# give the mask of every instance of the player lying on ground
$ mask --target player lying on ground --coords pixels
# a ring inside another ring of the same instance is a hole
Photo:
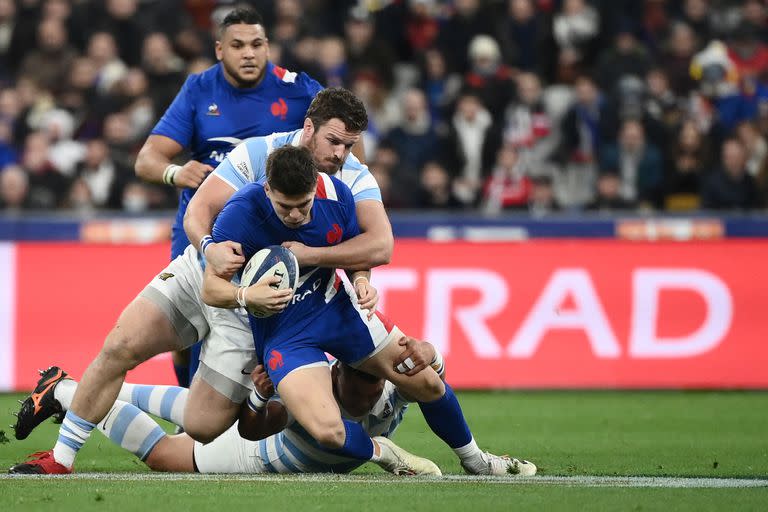
[[[134,454],[155,471],[218,473],[346,473],[362,465],[363,461],[341,457],[319,446],[288,413],[277,396],[273,396],[274,388],[260,364],[251,375],[256,388],[265,400],[243,411],[242,420],[209,444],[200,444],[186,434],[167,435],[147,413],[152,413],[181,426],[183,410],[189,391],[179,387],[123,384],[118,400],[97,428],[115,443]],[[416,456],[398,447],[389,439],[399,425],[409,403],[392,384],[337,363],[333,366],[332,375],[335,397],[347,417],[361,423],[370,435],[392,447],[399,457],[383,468],[395,474],[441,475],[439,468],[429,460]],[[55,366],[43,373],[38,386],[42,391],[23,402],[16,429],[29,432],[46,418],[69,408],[78,384]],[[431,349],[427,344],[421,344],[422,357],[429,357]],[[38,414],[33,414],[36,403],[41,409]],[[242,438],[238,430],[250,439]]]
[[[323,170],[344,182],[352,192],[361,235],[350,237],[348,232],[334,243],[308,243],[295,235],[285,243],[296,255],[302,270],[306,267],[370,268],[387,261],[389,256],[379,262],[374,255],[391,253],[392,233],[381,200],[380,192],[374,178],[349,152],[367,123],[365,108],[359,100],[347,90],[335,88],[320,92],[308,109],[303,129],[295,132],[248,139],[231,152],[202,186],[190,203],[184,222],[190,240],[204,252],[210,273],[228,280],[258,248],[253,246],[246,250],[244,241],[231,232],[211,237],[213,222],[229,199],[253,182],[263,182],[267,174],[265,165],[271,153],[282,147],[298,146],[310,149],[316,164]],[[433,372],[409,372],[404,375],[395,371],[399,363],[408,365],[408,359],[400,357],[397,344],[389,343],[402,335],[392,324],[372,329],[387,335],[386,339],[374,339],[371,354],[360,351],[356,362],[367,372],[392,381],[416,398],[431,429],[454,450],[466,457],[465,464],[473,474],[499,473],[499,462],[484,454],[477,446],[450,387],[444,385]],[[337,414],[327,417],[315,414],[323,407],[302,393],[297,397],[308,406],[305,414],[297,411],[297,416],[311,423],[305,426],[333,447],[348,437]],[[221,288],[222,301],[214,300],[209,303],[219,307],[233,307],[232,296],[237,289],[231,285]],[[327,387],[303,382],[297,388],[322,389]],[[295,207],[290,213],[291,221],[302,220]],[[284,399],[289,402],[292,394],[281,391]],[[336,192],[325,182],[326,193]],[[328,379],[317,369],[319,379]],[[361,454],[369,449],[360,444]],[[296,409],[304,409],[303,405],[296,403]],[[385,251],[375,244],[389,247]]]

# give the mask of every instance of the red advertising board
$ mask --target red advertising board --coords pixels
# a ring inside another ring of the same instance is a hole
[[[391,265],[374,271],[383,311],[407,333],[439,345],[447,359],[449,382],[461,388],[768,388],[768,344],[764,341],[768,330],[768,278],[763,268],[768,258],[768,241],[733,240],[695,243],[560,240],[497,244],[437,243],[398,240]],[[33,385],[37,368],[58,363],[78,377],[98,350],[121,310],[164,265],[169,251],[165,244],[144,246],[106,246],[16,243],[15,346],[15,380],[11,387],[27,389]],[[135,382],[172,383],[171,361],[161,357],[142,365],[128,377]]]

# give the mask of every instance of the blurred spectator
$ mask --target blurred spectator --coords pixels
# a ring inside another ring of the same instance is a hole
[[[436,48],[430,48],[424,52],[422,60],[422,77],[421,86],[427,97],[431,117],[436,126],[440,127],[445,121],[445,115],[449,105],[453,103],[461,89],[462,81],[461,76],[449,70],[448,65],[442,52]]]
[[[438,151],[438,138],[432,125],[424,94],[421,90],[413,88],[407,91],[403,96],[401,102],[401,120],[387,135],[385,139],[396,151],[403,166],[415,173]]]
[[[540,218],[560,211],[561,207],[555,196],[552,177],[548,175],[541,175],[531,177],[531,192],[529,200],[528,209],[532,216]]]
[[[609,212],[621,211],[634,209],[635,205],[634,201],[625,199],[622,195],[622,179],[616,171],[610,170],[602,170],[597,179],[595,199],[587,205],[586,209],[590,211]]]
[[[630,75],[643,79],[651,66],[651,61],[647,51],[641,46],[630,26],[625,25],[617,32],[614,43],[610,48],[604,50],[599,57],[596,73],[599,85],[606,91],[612,91],[623,77]]]
[[[17,64],[13,62],[12,49],[13,40],[17,25],[16,8],[14,0],[0,0],[0,77],[4,80],[9,80]]]
[[[104,93],[109,92],[115,83],[122,78],[127,71],[127,67],[123,61],[119,58],[117,46],[114,37],[110,34],[106,32],[95,32],[90,36],[87,49],[87,55],[95,66],[96,72],[95,86],[99,92]]]
[[[77,179],[85,186],[88,192],[89,201],[93,206],[106,207],[111,196],[113,187],[119,182],[124,181],[133,174],[130,168],[118,169],[115,163],[110,159],[109,148],[102,139],[93,139],[87,143],[85,153],[82,159],[77,163],[76,170]],[[70,190],[70,199],[71,197],[72,190]]]
[[[756,181],[746,170],[746,152],[742,143],[736,139],[727,139],[724,143],[722,149],[722,160],[721,167],[705,181],[702,192],[702,207],[706,209],[723,210],[751,210],[761,206],[759,193]]]
[[[691,61],[697,50],[698,43],[695,32],[687,25],[681,22],[677,22],[673,25],[668,39],[659,59],[660,66],[666,73],[670,86],[677,96],[687,96],[696,86],[695,82],[690,75],[690,69]]]
[[[408,53],[407,57],[411,58],[416,56],[428,48],[432,47],[436,42],[440,30],[438,22],[435,15],[437,10],[436,0],[408,0],[408,12],[406,16],[406,26],[405,33],[407,41],[412,53]],[[464,58],[462,55],[462,62]]]
[[[580,72],[592,65],[595,55],[600,25],[600,14],[584,0],[564,0],[560,11],[554,16],[553,25],[553,33],[557,46],[557,60],[558,74],[557,79],[567,81],[574,79]]]
[[[436,162],[432,161],[427,163],[421,171],[420,176],[420,185],[416,201],[416,206],[423,209],[445,209],[452,210],[461,208],[462,204],[454,195],[452,190],[451,177],[444,167]]]
[[[608,145],[602,149],[600,159],[600,168],[604,171],[611,171],[616,170],[621,180],[621,196],[628,201],[638,201],[650,206],[656,206],[660,205],[663,174],[663,162],[659,150],[654,146],[646,142],[645,130],[639,121],[631,120],[625,121],[622,125],[617,144]]]
[[[739,124],[735,131],[736,136],[742,144],[746,152],[746,161],[745,166],[748,173],[755,177],[758,175],[761,165],[768,153],[768,145],[765,138],[761,135],[754,123],[746,121]]]
[[[42,132],[33,132],[26,139],[20,165],[29,176],[29,204],[31,208],[46,209],[52,209],[60,206],[63,199],[68,190],[70,182],[66,177],[56,171],[49,159],[50,144],[47,136]]]
[[[756,28],[757,35],[762,39],[763,43],[768,42],[768,14],[765,2],[760,0],[743,0],[741,7],[741,18],[747,23]]]
[[[23,210],[29,207],[29,178],[26,172],[18,165],[9,165],[0,169],[0,210],[7,212]]]
[[[93,14],[95,18],[92,22],[92,29],[105,32],[113,35],[117,44],[121,60],[128,66],[138,66],[141,62],[144,35],[148,31],[147,18],[138,16],[138,0],[106,0],[94,10]]]
[[[464,87],[473,90],[482,100],[487,109],[491,112],[497,123],[501,122],[504,111],[506,107],[514,97],[514,71],[502,63],[500,50],[498,44],[490,35],[479,35],[472,40],[469,46],[469,70],[464,79]]]
[[[667,171],[665,179],[664,192],[664,209],[670,211],[678,211],[693,210],[700,207],[700,194],[704,177],[708,175],[712,169],[711,149],[708,141],[701,133],[693,121],[688,120],[683,123],[669,153],[669,160],[666,166]]]
[[[349,76],[349,66],[344,41],[338,37],[327,37],[321,39],[318,51],[318,61],[320,68],[320,73],[317,77],[318,81],[327,87],[346,87]]]
[[[505,123],[503,129],[503,139],[505,143],[513,145],[526,153],[525,158],[529,165],[538,166],[550,159],[555,149],[554,145],[555,139],[551,137],[553,129],[553,120],[544,103],[541,81],[534,73],[525,72],[518,75],[516,80],[518,101],[510,104],[507,108],[505,114]]]
[[[185,78],[183,62],[174,52],[169,39],[165,34],[157,32],[149,35],[144,40],[142,54],[142,67],[148,80],[148,92],[152,101],[155,112],[164,112],[173,100]]]
[[[532,190],[532,182],[530,177],[526,175],[525,170],[519,162],[517,151],[510,144],[499,149],[495,164],[489,176],[484,183],[482,200],[483,210],[487,213],[495,214],[503,210],[523,210],[528,208]]]
[[[711,39],[712,35],[710,16],[710,8],[708,0],[683,0],[682,5],[682,10],[680,18],[685,24],[691,27],[693,31],[700,38],[705,41]]]
[[[739,25],[736,30],[731,36],[728,46],[729,57],[735,64],[740,77],[744,79],[756,80],[765,77],[768,69],[768,46],[762,43],[760,39],[761,33],[759,28],[747,22]]]
[[[499,129],[494,124],[491,114],[483,105],[479,97],[474,92],[466,92],[459,97],[447,136],[442,142],[445,165],[456,175],[455,192],[463,204],[470,206],[476,205],[481,187],[491,166],[500,143]]]
[[[81,178],[76,178],[71,183],[63,203],[62,207],[71,210],[80,215],[87,215],[92,214],[95,210],[96,205],[94,203],[91,190],[86,182]]]
[[[46,112],[41,119],[40,124],[49,141],[50,147],[48,154],[49,161],[55,167],[56,171],[69,177],[73,176],[76,162],[82,158],[85,152],[85,148],[83,144],[73,139],[75,127],[75,120],[70,113],[62,109],[53,109]]]
[[[533,0],[507,0],[506,16],[500,18],[499,25],[497,32],[502,51],[507,61],[516,69],[537,73],[542,77],[552,78],[554,49],[552,37],[547,18],[542,14],[538,12]]]
[[[68,35],[64,23],[54,18],[49,18],[40,22],[37,33],[37,49],[32,51],[23,59],[20,69],[20,73],[31,78],[43,88],[53,91],[58,90],[65,81],[69,68],[76,56],[76,51],[68,44]]]
[[[459,73],[469,72],[472,65],[473,56],[471,48],[468,56],[466,51],[480,35],[486,35],[497,47],[498,53],[498,45],[490,35],[494,33],[494,18],[488,7],[480,0],[453,0],[453,14],[443,21],[439,30],[438,43],[446,58],[455,68]]]
[[[350,73],[354,75],[363,72],[373,73],[383,84],[386,89],[393,87],[394,79],[393,69],[395,62],[395,57],[392,50],[380,40],[375,37],[375,27],[373,17],[367,9],[358,5],[350,10],[345,26],[347,60]]]
[[[659,68],[654,68],[649,71],[645,78],[647,92],[644,111],[644,115],[659,125],[663,132],[663,136],[659,143],[665,143],[673,132],[675,128],[679,126],[684,113],[684,108],[682,103],[671,88],[669,80],[665,72]]]

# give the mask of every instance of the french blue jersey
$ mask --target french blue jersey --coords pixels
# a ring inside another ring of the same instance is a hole
[[[263,183],[266,179],[266,161],[269,155],[277,148],[288,145],[299,146],[302,130],[283,133],[274,133],[266,136],[249,138],[233,149],[215,170],[214,174],[230,185],[233,189],[238,190],[248,183],[252,182]],[[340,170],[333,175],[347,185],[352,192],[356,202],[364,200],[375,200],[381,202],[382,198],[378,184],[366,165],[362,164],[353,154],[349,154]]]
[[[306,111],[315,95],[322,89],[321,85],[304,73],[293,73],[268,62],[263,81],[255,87],[247,89],[239,89],[231,85],[224,76],[222,67],[220,63],[205,71],[188,77],[181,90],[151,133],[168,137],[191,151],[191,158],[215,168],[238,143],[247,138],[295,129],[302,126]],[[183,189],[172,233],[172,258],[180,255],[189,243],[183,228],[183,216],[195,189]]]
[[[340,181],[323,173],[318,173],[317,188],[309,222],[297,228],[288,228],[278,217],[262,185],[253,183],[246,184],[230,198],[216,219],[212,232],[214,242],[230,240],[241,244],[246,262],[259,250],[271,245],[279,245],[285,241],[298,241],[308,246],[325,247],[337,244],[355,236],[360,232],[355,213],[355,205],[350,189]],[[263,362],[263,343],[278,331],[281,337],[287,338],[303,330],[326,304],[336,295],[341,283],[333,268],[302,267],[300,279],[291,304],[282,313],[263,319],[250,318],[257,354]]]

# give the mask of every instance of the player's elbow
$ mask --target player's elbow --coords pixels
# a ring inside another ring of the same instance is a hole
[[[391,235],[381,238],[378,245],[375,250],[371,252],[370,261],[370,268],[389,264],[391,260],[394,246],[394,240]]]
[[[136,158],[134,169],[135,175],[139,178],[146,181],[150,179],[151,175],[151,171],[150,166],[148,162],[148,158],[146,157],[145,148],[142,148]]]

